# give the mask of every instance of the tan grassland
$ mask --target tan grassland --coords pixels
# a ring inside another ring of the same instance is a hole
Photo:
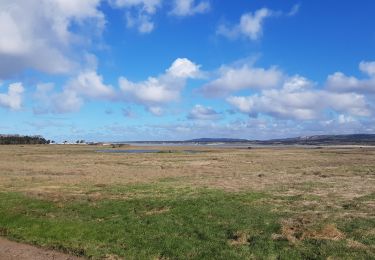
[[[345,239],[345,235],[334,226],[329,224],[313,231],[308,227],[317,222],[324,223],[324,219],[353,218],[360,217],[375,218],[375,202],[373,198],[375,191],[375,148],[367,147],[320,147],[312,148],[290,147],[255,148],[251,149],[240,148],[190,147],[154,147],[150,149],[161,149],[164,153],[133,154],[97,153],[97,149],[114,149],[110,147],[76,145],[47,145],[43,146],[0,146],[0,191],[20,192],[35,197],[59,201],[81,198],[95,200],[122,195],[102,192],[102,187],[127,184],[164,182],[175,187],[200,187],[220,189],[230,192],[255,191],[271,193],[275,195],[272,202],[275,210],[289,211],[293,213],[294,219],[283,219],[281,234],[274,234],[273,239],[287,238],[290,243],[296,243],[300,240],[311,237],[315,238],[336,240]],[[348,246],[363,247],[359,242],[348,240]],[[242,244],[243,236],[239,234],[239,241],[229,241],[233,244]],[[277,199],[298,196],[303,199],[291,200]],[[141,147],[123,147],[119,149],[145,149]],[[182,150],[196,150],[200,153],[187,153]],[[375,233],[375,227],[366,231]],[[148,214],[158,214],[157,210]],[[367,196],[371,199],[359,199]],[[167,207],[159,211],[168,211]],[[92,187],[99,187],[96,192]]]
[[[104,148],[95,146],[51,145],[49,146],[0,146],[0,189],[4,191],[19,191],[33,193],[39,193],[44,196],[53,195],[64,195],[66,188],[72,188],[71,194],[80,194],[85,192],[84,187],[94,185],[101,186],[117,184],[145,183],[163,180],[174,181],[176,185],[195,185],[223,189],[229,191],[254,190],[258,191],[273,190],[278,193],[291,195],[308,194],[329,198],[333,197],[347,200],[373,193],[375,189],[375,148],[320,148],[316,149],[296,148],[291,147],[246,149],[199,147],[188,148],[184,147],[151,147],[167,152],[163,153],[129,154],[97,153],[96,150]],[[200,153],[184,153],[185,149],[201,151]],[[145,149],[140,147],[127,147],[119,149]]]

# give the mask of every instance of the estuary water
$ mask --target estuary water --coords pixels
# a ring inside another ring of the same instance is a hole
[[[124,153],[133,154],[152,153],[187,153],[191,154],[196,153],[200,153],[203,151],[189,150],[180,150],[176,151],[170,150],[156,150],[138,149],[130,149],[124,150],[126,149],[121,150],[115,149],[104,149],[102,150],[96,150],[96,152],[101,153]]]
[[[102,153],[133,153],[131,154],[136,153],[157,153],[162,151],[160,150],[147,150],[143,149],[125,150],[119,150],[111,149],[113,150],[106,149],[108,150],[98,150],[95,152]]]

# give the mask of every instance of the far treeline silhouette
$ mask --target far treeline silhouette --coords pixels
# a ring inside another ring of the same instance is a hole
[[[0,145],[7,145],[26,144],[48,144],[52,141],[48,140],[47,140],[41,136],[30,136],[12,135],[0,135]]]

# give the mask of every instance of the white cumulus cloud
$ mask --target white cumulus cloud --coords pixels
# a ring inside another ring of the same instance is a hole
[[[239,24],[229,27],[225,25],[220,25],[217,31],[218,34],[225,36],[229,38],[236,38],[240,36],[244,36],[251,40],[256,40],[260,38],[262,34],[263,30],[263,24],[265,19],[272,16],[273,12],[270,9],[264,8],[258,10],[253,13],[252,12],[246,13],[241,16]]]
[[[352,92],[371,93],[375,93],[375,62],[370,62],[362,61],[359,65],[359,69],[369,77],[361,79],[353,76],[348,76],[341,72],[336,72],[328,76],[326,84],[329,89],[333,91],[342,92],[347,92],[351,91]]]
[[[137,28],[138,31],[143,34],[152,32],[156,26],[152,20],[153,16],[161,6],[162,2],[161,0],[109,0],[113,7],[125,9],[126,11],[126,20],[128,28]]]
[[[157,77],[149,77],[147,80],[139,82],[132,82],[124,77],[120,77],[119,84],[125,100],[146,106],[152,114],[159,114],[160,110],[154,107],[158,108],[162,105],[169,102],[175,102],[179,100],[181,92],[184,88],[188,79],[198,78],[201,73],[199,68],[200,66],[195,64],[189,60],[184,58],[185,59],[176,59],[171,66],[171,67],[166,70],[165,73]]]
[[[197,65],[190,61],[189,59],[185,58],[177,58],[173,63],[169,69],[167,70],[167,74],[168,74],[177,78],[198,78],[201,76],[200,65]]]
[[[153,21],[152,23],[152,19],[150,14],[138,13],[134,14],[130,12],[127,12],[126,15],[127,27],[130,28],[137,28],[138,32],[144,34],[149,33],[153,31],[155,27],[155,25]]]
[[[210,9],[210,3],[207,1],[201,1],[197,3],[194,3],[197,1],[193,0],[174,0],[173,4],[173,8],[171,12],[172,15],[181,16],[189,16],[202,13],[208,12]]]
[[[88,98],[95,99],[109,100],[114,99],[116,95],[115,91],[112,86],[103,84],[103,78],[100,74],[99,76],[96,71],[88,70],[89,71],[84,71],[68,82],[65,88],[75,92]]]
[[[192,109],[188,115],[188,119],[197,120],[215,120],[220,118],[221,116],[221,114],[217,112],[217,111],[210,107],[208,107],[201,105],[195,105]]]
[[[239,67],[224,66],[219,69],[218,74],[219,74],[218,78],[210,82],[203,86],[202,91],[205,96],[211,97],[224,96],[229,93],[245,89],[260,89],[273,88],[278,86],[282,82],[283,74],[277,68],[273,67],[268,69],[253,67],[245,64]]]
[[[13,83],[9,85],[7,93],[0,93],[0,106],[3,107],[13,110],[20,110],[22,107],[22,95],[24,91],[24,87],[23,87],[22,83]]]
[[[175,60],[165,73],[157,77],[149,77],[147,80],[139,82],[133,82],[123,77],[119,77],[119,89],[105,83],[103,77],[93,68],[87,69],[80,72],[65,83],[60,90],[56,90],[54,83],[42,83],[37,85],[34,95],[35,104],[33,109],[35,114],[54,113],[67,113],[79,111],[86,100],[114,102],[125,102],[134,103],[142,105],[151,113],[158,116],[162,115],[164,111],[163,105],[171,102],[175,102],[179,100],[181,92],[184,88],[188,79],[200,78],[203,73],[199,70],[200,66],[195,64],[186,58],[181,58]]]
[[[155,13],[157,9],[161,4],[162,1],[160,0],[109,0],[110,3],[115,6],[121,8],[139,8],[143,10],[145,12],[151,14]]]
[[[256,116],[260,114],[267,115],[277,118],[304,120],[312,120],[322,118],[325,111],[332,110],[338,113],[343,113],[354,116],[369,116],[372,114],[370,105],[366,100],[364,95],[353,93],[338,93],[325,90],[312,89],[313,83],[300,76],[295,76],[286,80],[281,88],[272,89],[268,90],[264,90],[259,93],[249,96],[232,96],[226,99],[228,102],[241,112],[252,116]]]
[[[101,0],[1,0],[0,5],[0,78],[6,78],[19,73],[25,69],[30,68],[49,73],[66,73],[70,72],[79,65],[79,52],[73,51],[76,47],[83,46],[86,41],[84,31],[88,28],[95,28],[96,32],[100,33],[104,27],[105,23],[105,18],[103,13],[97,10]],[[78,29],[77,34],[71,31],[72,24]]]
[[[360,61],[359,68],[360,70],[365,73],[372,77],[375,77],[375,61],[370,62],[362,61],[361,63]]]
[[[96,71],[88,70],[80,73],[66,83],[63,87],[61,91],[54,91],[54,83],[46,83],[38,84],[34,97],[37,103],[34,108],[34,113],[38,114],[49,113],[55,113],[60,114],[64,113],[77,112],[82,106],[86,100],[95,100],[114,101],[117,97],[116,91],[112,86],[104,84],[102,76],[98,75]]]
[[[266,8],[262,8],[257,10],[253,12],[244,13],[240,18],[239,22],[235,25],[231,25],[221,24],[217,29],[217,34],[222,35],[228,38],[233,39],[237,38],[241,36],[253,41],[257,40],[262,37],[263,32],[264,22],[267,18],[274,17],[284,16],[289,17],[295,16],[299,11],[301,5],[297,4],[292,7],[290,11],[286,13],[281,11],[276,11]]]

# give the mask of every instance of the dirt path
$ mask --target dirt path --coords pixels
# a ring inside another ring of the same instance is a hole
[[[78,260],[82,260],[82,258],[71,256],[58,252],[44,249],[29,245],[19,243],[10,241],[0,237],[0,259],[3,260]]]

